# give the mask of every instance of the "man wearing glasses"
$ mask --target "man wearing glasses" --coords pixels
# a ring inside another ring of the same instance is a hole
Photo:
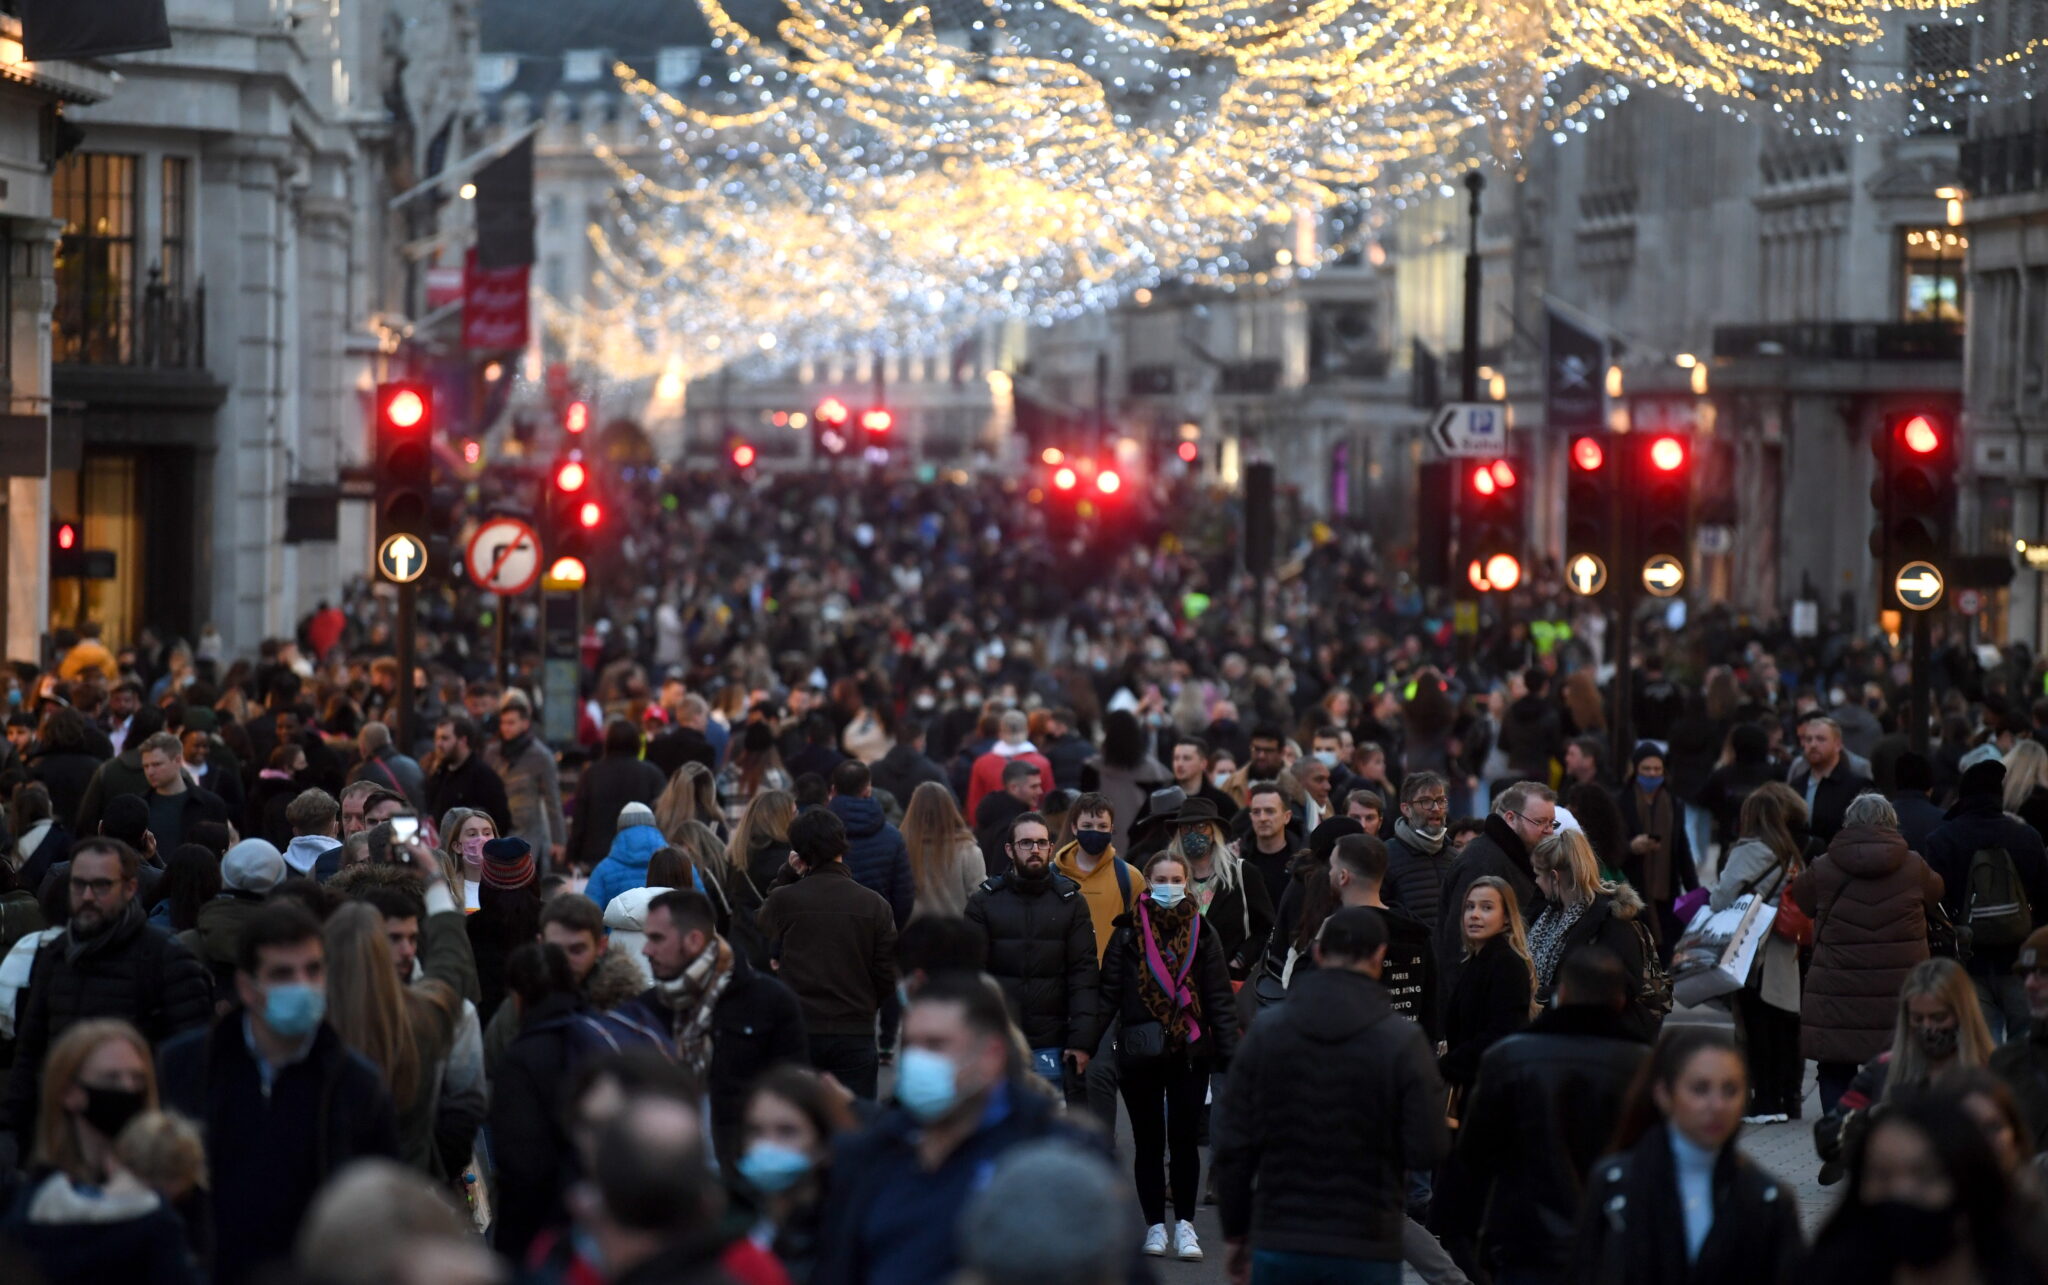
[[[1989,1067],[2009,1083],[2035,1133],[2033,1149],[2038,1150],[2048,1143],[2048,927],[2036,928],[2020,947],[2012,970],[2022,982],[2033,1023],[2026,1039],[2003,1044],[1992,1053]]]
[[[5,1098],[5,1130],[21,1143],[32,1137],[41,1069],[49,1047],[69,1026],[86,1019],[117,1018],[132,1023],[155,1048],[182,1030],[204,1025],[213,1015],[211,980],[203,964],[168,931],[149,924],[137,895],[141,856],[121,840],[100,836],[83,839],[74,849],[68,872],[69,921],[66,930],[41,947],[33,967],[28,992],[19,1002],[15,1059]]]
[[[1431,771],[1413,772],[1403,780],[1393,836],[1387,843],[1389,862],[1383,895],[1389,904],[1397,906],[1435,933],[1438,928],[1444,883],[1456,855],[1448,845],[1448,797],[1446,780]],[[1368,834],[1378,834],[1377,829],[1368,825]]]
[[[1077,882],[1054,870],[1050,828],[1041,814],[1031,810],[1014,818],[1006,847],[1011,869],[984,882],[967,900],[966,918],[981,928],[989,941],[986,970],[1000,985],[1033,1054],[1033,1070],[1072,1101],[1081,1101],[1082,1083],[1098,1037],[1098,954],[1090,910]]]
[[[1538,843],[1558,829],[1555,792],[1541,782],[1522,781],[1499,794],[1480,834],[1470,841],[1451,866],[1444,885],[1440,907],[1461,907],[1467,890],[1479,878],[1490,874],[1505,879],[1513,891],[1525,922],[1532,922],[1538,911],[1538,895],[1529,854]],[[1457,914],[1438,914],[1437,947],[1442,976],[1449,976],[1463,954]]]

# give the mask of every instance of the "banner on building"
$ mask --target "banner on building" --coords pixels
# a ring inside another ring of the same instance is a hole
[[[23,30],[23,58],[32,61],[88,59],[117,54],[168,48],[172,45],[164,0],[22,0],[18,10]]]
[[[1605,420],[1603,390],[1607,357],[1602,338],[1560,314],[1556,309],[1547,309],[1545,402],[1546,424],[1551,429],[1566,432],[1591,432],[1601,430]]]
[[[534,142],[530,134],[477,172],[475,202],[477,254],[485,268],[494,269],[531,264],[536,260],[534,201]]]
[[[479,253],[472,249],[466,257],[463,278],[462,338],[464,348],[475,351],[511,352],[525,348],[529,338],[529,265],[483,268]]]

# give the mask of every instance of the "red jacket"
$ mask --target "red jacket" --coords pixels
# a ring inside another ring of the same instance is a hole
[[[975,816],[982,798],[1002,789],[1002,775],[1005,768],[1014,758],[1036,765],[1039,771],[1044,790],[1049,793],[1056,788],[1052,768],[1048,759],[1033,748],[1019,754],[1005,755],[993,750],[978,757],[972,767],[964,815],[971,820]]]

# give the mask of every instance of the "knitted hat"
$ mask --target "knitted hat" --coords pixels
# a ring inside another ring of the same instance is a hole
[[[1631,755],[1631,767],[1639,767],[1646,758],[1655,757],[1662,759],[1666,756],[1662,747],[1653,741],[1644,740],[1638,742],[1633,748]]]
[[[283,856],[275,846],[261,838],[248,838],[229,848],[221,864],[222,883],[228,889],[255,894],[267,894],[286,878],[286,866]]]
[[[536,880],[536,867],[530,846],[524,839],[514,836],[492,839],[483,846],[484,863],[480,883],[487,888],[522,889]]]
[[[617,821],[617,829],[622,831],[626,829],[641,826],[652,827],[657,824],[654,814],[647,804],[636,801],[627,804],[621,808]]]

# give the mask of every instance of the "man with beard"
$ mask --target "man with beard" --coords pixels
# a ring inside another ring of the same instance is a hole
[[[15,1057],[4,1103],[4,1129],[19,1143],[32,1137],[41,1069],[48,1049],[69,1026],[86,1019],[117,1018],[132,1023],[153,1046],[186,1029],[204,1025],[212,1015],[212,990],[206,967],[168,931],[149,924],[137,895],[141,856],[126,843],[101,836],[84,839],[76,846],[67,876],[70,916],[67,930],[38,951],[17,1029]]]
[[[988,940],[987,973],[998,981],[1032,1051],[1034,1071],[1074,1101],[1081,1101],[1082,1079],[1097,1045],[1099,972],[1094,926],[1078,882],[1054,870],[1050,830],[1041,814],[1026,811],[1012,821],[1006,851],[1012,866],[1007,873],[988,880],[968,898],[965,917],[983,930]]]
[[[1392,839],[1387,842],[1389,862],[1385,883],[1386,900],[1435,932],[1440,924],[1443,885],[1455,856],[1447,841],[1448,794],[1445,780],[1431,771],[1412,773],[1402,781],[1399,811]]]

